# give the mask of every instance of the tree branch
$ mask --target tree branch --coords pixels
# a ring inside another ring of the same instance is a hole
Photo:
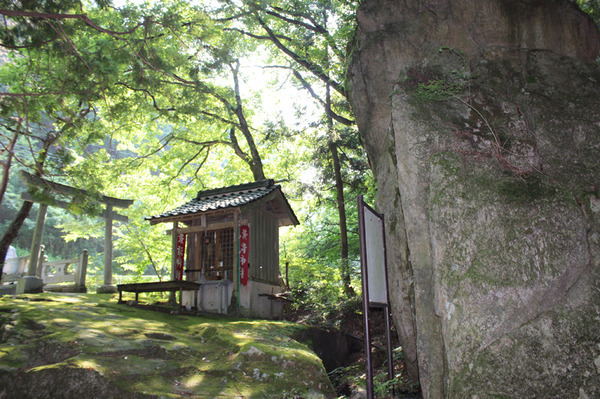
[[[195,155],[185,161],[181,166],[174,176],[172,176],[169,180],[169,184],[179,176],[183,171],[187,165],[188,165],[198,157],[207,147],[210,148],[209,146],[202,146],[199,151],[197,151]]]
[[[142,92],[146,94],[152,99],[154,108],[158,111],[175,111],[174,107],[165,108],[161,108],[159,107],[156,99],[152,93],[148,90],[143,88],[135,88],[125,83],[121,82],[117,82],[116,85],[121,85],[125,87],[130,90],[137,92]]]
[[[294,77],[300,81],[304,89],[308,91],[314,99],[315,98],[326,110],[327,114],[331,116],[335,120],[347,126],[352,126],[356,123],[354,121],[346,118],[338,114],[332,110],[330,105],[323,101],[316,93],[312,87],[302,76],[299,72],[292,68],[292,72],[294,75]]]
[[[212,147],[208,147],[204,158],[200,163],[198,167],[195,172],[194,176],[198,179],[199,179],[199,173],[200,169],[204,166],[207,161]]]
[[[265,177],[261,158],[243,111],[243,103],[241,98],[238,73],[240,64],[238,60],[236,60],[234,65],[230,63],[229,65],[234,79],[234,89],[236,102],[236,106],[234,111],[238,119],[240,130],[244,136],[250,150],[250,159],[247,161],[256,181],[265,179]]]
[[[271,40],[270,36],[257,35],[243,30],[238,28],[223,28],[224,31],[232,31],[237,32],[249,37],[259,40]],[[292,42],[292,39],[286,36],[282,35],[276,35],[277,38],[281,39]]]
[[[244,152],[239,145],[239,143],[235,134],[235,127],[231,127],[230,130],[229,134],[231,142],[231,146],[233,149],[236,155],[243,160],[248,163],[250,158],[247,153]]]
[[[20,93],[0,92],[0,96],[7,97],[15,97],[19,98],[34,97],[39,97],[49,95],[61,95],[70,94],[74,95],[91,94],[97,94],[96,92],[90,91],[73,92],[67,91],[54,91],[56,92],[34,93]]]
[[[280,14],[272,11],[264,11],[268,14],[275,17],[294,25],[304,27],[322,35],[325,37],[329,45],[338,56],[340,59],[345,60],[345,56],[342,51],[338,48],[333,37],[329,33],[326,26],[319,24],[311,15],[282,9],[283,8],[274,6],[273,9],[283,13],[286,13],[293,16],[306,19],[310,21],[312,25],[308,24],[292,19],[287,18]]]
[[[346,98],[348,98],[348,94],[343,86],[329,77],[320,66],[306,60],[285,46],[276,36],[273,32],[262,19],[257,14],[255,17],[259,23],[267,33],[276,47],[286,54],[291,58],[309,71],[314,75],[325,83],[330,85],[335,90],[341,94]]]
[[[34,12],[14,10],[0,9],[0,15],[3,15],[11,17],[19,17],[38,18],[46,20],[50,19],[54,20],[75,19],[81,20],[89,26],[101,32],[114,36],[124,36],[129,35],[139,28],[144,23],[139,23],[128,31],[121,32],[109,30],[101,27],[92,22],[86,14],[72,14],[48,13]]]
[[[324,28],[315,23],[315,21],[307,16],[300,14],[294,15],[309,19],[313,24],[313,25],[308,24],[304,22],[286,17],[277,12],[265,10],[267,14],[275,17],[293,25],[299,26],[318,33],[323,34],[328,32]],[[273,8],[279,11],[284,11],[283,9],[279,8]]]
[[[214,140],[202,142],[200,142],[186,138],[173,136],[172,139],[175,140],[182,141],[186,143],[196,145],[196,146],[211,147],[215,145],[220,144],[230,146],[231,142],[224,140]]]

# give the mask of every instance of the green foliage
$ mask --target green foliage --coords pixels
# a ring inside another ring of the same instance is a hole
[[[0,84],[19,97],[0,96],[0,127],[3,145],[10,132],[19,132],[20,164],[56,181],[89,191],[90,197],[71,200],[70,214],[61,211],[46,232],[53,235],[49,253],[59,246],[54,239],[73,245],[87,240],[90,246],[90,272],[100,272],[102,264],[103,219],[94,217],[101,210],[93,200],[100,194],[136,200],[130,208],[118,212],[130,218],[128,224],[114,223],[116,269],[139,277],[150,272],[164,279],[170,264],[170,238],[163,233],[164,226],[150,226],[144,217],[162,212],[192,198],[198,190],[252,181],[261,168],[267,177],[282,181],[296,211],[307,225],[288,237],[288,258],[292,264],[292,284],[298,292],[308,290],[314,309],[323,314],[340,304],[340,237],[331,156],[328,145],[335,144],[340,156],[350,231],[350,264],[354,274],[357,269],[358,241],[356,232],[355,195],[375,190],[365,154],[361,149],[344,85],[347,41],[355,29],[354,15],[358,2],[323,1],[317,2],[224,2],[205,4],[174,1],[129,5],[118,8],[77,2],[38,3],[31,11],[64,14],[85,14],[87,19],[38,19],[25,16],[9,16],[11,29],[2,31],[0,45],[11,49],[9,61],[0,67]],[[287,103],[277,112],[269,100],[279,88],[291,97],[300,90],[312,94],[300,104]],[[331,108],[341,121],[329,130],[323,95],[325,85],[332,87]],[[7,214],[19,208],[19,187],[10,186]],[[314,168],[318,176],[303,186],[298,178]],[[288,49],[283,52],[275,37]],[[13,2],[3,8],[14,10]]]
[[[6,47],[11,48],[35,46],[41,43],[51,43],[58,38],[62,34],[52,24],[41,18],[32,18],[21,24],[7,24],[0,32],[0,42]],[[37,1],[26,1],[20,2],[20,10],[25,11],[41,13],[60,13],[73,14],[82,13],[81,2],[78,0],[63,0],[59,1],[49,0],[41,0]],[[72,33],[76,25],[76,21],[69,21],[61,27],[66,34]],[[2,0],[0,3],[0,9],[11,9],[15,8],[15,2],[7,0]]]
[[[401,365],[404,365],[404,352],[402,347],[397,347],[392,350],[392,364],[394,365],[393,378],[389,380],[389,372],[387,368],[387,361],[381,364],[381,366],[375,370],[374,381],[374,392],[376,397],[383,398],[403,397],[403,394],[408,393],[414,393],[419,392],[419,385],[408,379],[404,369]]]
[[[419,83],[415,92],[414,97],[422,101],[442,101],[459,94],[464,91],[461,85],[456,84],[440,79],[432,80],[425,83]]]
[[[160,397],[192,396],[273,398],[290,397],[295,392],[304,397],[332,397],[333,391],[320,360],[310,349],[293,338],[304,328],[293,323],[258,320],[244,320],[220,317],[193,317],[138,309],[118,304],[115,296],[99,295],[72,295],[40,294],[35,296],[3,296],[0,300],[0,326],[3,332],[3,344],[0,356],[3,384],[8,376],[22,382],[20,392],[25,392],[28,378],[38,382],[45,373],[51,373],[50,381],[71,392],[88,392],[93,388],[95,397],[125,397],[154,395]],[[46,392],[43,384],[32,384],[30,397],[43,397]],[[76,370],[81,371],[80,378],[71,378]]]
[[[600,0],[570,0],[579,5],[579,7],[591,17],[596,23],[600,28]]]
[[[339,255],[340,242],[336,207],[334,199],[320,196],[325,191],[303,188],[302,201],[292,202],[292,206],[301,217],[301,225],[281,232],[280,257],[282,263],[289,262],[289,277],[293,295],[298,309],[309,311],[321,322],[329,318],[332,313],[337,313],[345,304],[360,299],[360,294],[348,299],[343,295],[342,264]],[[368,172],[364,177],[363,184],[354,190],[347,186],[346,202],[349,231],[349,260],[351,283],[355,291],[361,293],[360,277],[359,249],[356,194],[364,194],[370,203],[374,202],[374,183]]]
[[[419,392],[419,385],[409,380],[405,374],[404,363],[404,353],[402,347],[398,347],[393,350],[393,356],[394,376],[390,381],[388,369],[387,359],[380,364],[375,365],[373,372],[374,375],[373,382],[374,393],[376,398],[404,398],[408,393],[411,397]],[[361,363],[357,363],[344,367],[340,367],[327,374],[335,387],[346,382],[351,386],[357,386],[366,389],[366,380],[365,365]]]

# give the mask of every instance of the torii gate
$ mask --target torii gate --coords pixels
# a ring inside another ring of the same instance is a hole
[[[101,195],[96,201],[106,205],[101,215],[105,220],[104,263],[104,285],[98,288],[97,293],[117,293],[116,287],[112,285],[112,233],[113,221],[128,222],[128,218],[115,212],[112,208],[116,207],[125,209],[135,201],[120,199]],[[42,237],[45,224],[47,209],[49,205],[56,206],[66,209],[69,203],[51,198],[45,202],[35,198],[25,191],[20,197],[25,201],[40,203],[31,247],[31,251],[28,271],[25,279],[30,281],[23,284],[23,292],[37,291],[42,285],[36,276],[36,269],[39,259]],[[30,174],[23,170],[19,172],[21,178],[27,185],[41,188],[46,193],[54,192],[68,197],[83,196],[89,196],[88,191],[56,183]]]

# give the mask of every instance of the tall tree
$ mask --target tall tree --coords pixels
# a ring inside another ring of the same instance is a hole
[[[84,8],[79,2],[64,2],[57,5],[42,3],[25,9],[13,2],[0,12],[7,22],[0,38],[0,45],[18,54],[3,70],[7,90],[0,95],[4,102],[2,122],[7,131],[16,131],[13,120],[27,120],[20,126],[30,126],[32,120],[45,120],[53,131],[67,131],[66,127],[75,127],[74,118],[79,117],[78,128],[46,151],[64,154],[60,168],[38,168],[37,175],[58,176],[94,185],[97,190],[106,189],[100,182],[110,180],[102,177],[97,165],[111,159],[104,156],[117,147],[130,149],[126,157],[136,156],[139,161],[119,162],[114,165],[136,167],[142,162],[160,156],[167,179],[202,180],[198,173],[218,146],[229,148],[247,167],[255,180],[264,179],[266,175],[256,137],[269,135],[273,127],[255,129],[251,122],[252,111],[246,106],[241,82],[240,57],[253,49],[252,41],[238,35],[227,27],[233,23],[226,18],[219,20],[210,17],[206,9],[179,0],[147,9],[132,6],[119,10],[104,8]],[[7,155],[13,157],[7,135],[3,144]],[[21,77],[16,85],[10,74]],[[1,242],[10,244],[11,233]],[[11,231],[18,231],[18,222]],[[153,133],[143,133],[147,129]]]
[[[350,16],[354,11],[355,4],[331,1],[311,2],[278,2],[260,3],[246,1],[236,15],[245,22],[245,29],[236,28],[237,31],[249,37],[271,43],[275,51],[284,55],[293,71],[293,76],[324,109],[324,128],[327,132],[325,145],[329,152],[333,169],[334,193],[339,220],[339,231],[341,271],[345,294],[351,297],[354,293],[351,284],[349,262],[348,231],[342,169],[352,166],[340,162],[336,123],[345,126],[353,126],[348,105],[348,93],[344,85],[344,67],[346,60],[346,55],[343,49],[353,25]],[[229,7],[237,7],[236,3],[228,1]],[[332,89],[336,94],[336,100],[332,94]],[[334,26],[333,30],[328,29],[330,25]],[[330,24],[330,20],[336,21]]]

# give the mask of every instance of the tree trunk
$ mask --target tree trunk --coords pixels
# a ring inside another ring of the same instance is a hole
[[[9,247],[13,241],[17,236],[19,231],[25,220],[28,216],[33,204],[32,202],[24,201],[20,209],[15,216],[15,217],[4,233],[0,239],[0,259],[2,259],[2,265],[4,265],[3,259],[5,259],[7,251]]]
[[[341,171],[341,163],[339,158],[338,149],[336,142],[336,134],[334,130],[333,115],[331,99],[331,85],[328,81],[326,84],[326,91],[325,108],[329,141],[328,145],[332,158],[334,173],[336,192],[336,200],[339,220],[340,240],[340,256],[341,260],[340,269],[344,290],[345,296],[349,298],[355,295],[355,292],[351,285],[351,278],[348,258],[349,254],[348,234],[346,212],[345,208],[344,187]],[[329,45],[326,41],[325,48],[325,57],[324,64],[327,71],[330,68]],[[323,23],[325,28],[327,28],[328,18],[326,7],[323,10]]]
[[[348,240],[347,221],[345,208],[344,191],[343,182],[341,176],[341,166],[339,158],[337,145],[331,141],[329,144],[329,148],[332,158],[335,177],[336,193],[336,199],[339,218],[340,240],[340,248],[341,264],[340,266],[345,295],[348,297],[354,296],[355,292],[351,285],[351,280],[349,264],[349,249]]]
[[[5,151],[7,152],[7,157],[3,164],[3,171],[2,180],[0,183],[0,203],[2,203],[8,184],[10,171],[13,157],[14,157],[14,148],[19,134],[15,133],[8,146]]]
[[[251,132],[243,111],[243,105],[240,92],[238,72],[239,66],[239,62],[236,62],[235,66],[230,65],[234,80],[234,85],[236,102],[236,106],[234,111],[239,121],[239,128],[245,139],[250,151],[250,155],[245,154],[242,158],[249,166],[253,174],[255,181],[263,180],[266,179],[262,163],[262,160]],[[242,149],[237,145],[237,141],[233,136],[232,141],[235,146],[236,153]],[[232,130],[234,137],[236,132]]]
[[[0,239],[0,259],[3,266],[6,254],[9,247],[18,234],[33,205],[33,202],[24,201],[20,209],[15,216],[15,217]],[[36,165],[35,172],[36,176],[41,176],[42,174],[44,164],[48,154],[48,150],[58,137],[58,135],[53,135],[43,142],[43,146],[39,153],[38,159],[36,161]]]
[[[348,297],[354,296],[355,292],[351,285],[351,278],[348,258],[349,252],[346,211],[345,210],[344,185],[341,173],[341,165],[339,157],[337,144],[334,142],[335,137],[333,124],[333,120],[331,114],[331,95],[329,85],[326,88],[326,112],[329,141],[328,146],[332,157],[335,180],[337,209],[338,209],[340,236],[340,254],[341,260],[340,269],[344,290],[344,294]]]

